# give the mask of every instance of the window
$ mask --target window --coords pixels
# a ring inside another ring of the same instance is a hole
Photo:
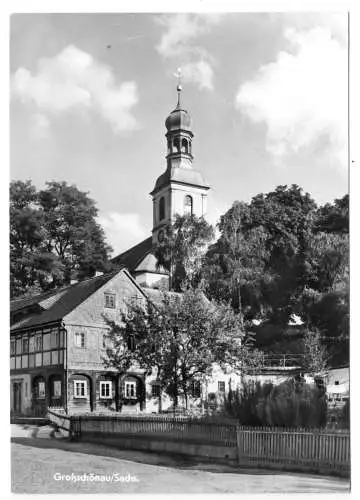
[[[225,382],[223,381],[219,381],[218,384],[218,391],[224,393],[225,391]]]
[[[75,341],[75,346],[80,348],[84,348],[85,346],[85,333],[81,332],[76,332],[75,335],[74,339]]]
[[[61,381],[57,380],[55,381],[53,381],[53,397],[56,398],[61,397]]]
[[[182,147],[181,149],[183,153],[188,153],[188,143],[186,139],[184,137],[182,140]]]
[[[43,359],[42,364],[45,365],[50,365],[51,363],[51,353],[50,351],[48,352],[44,352],[43,355]]]
[[[159,397],[160,395],[160,384],[156,384],[158,383],[152,385],[152,397]]]
[[[11,340],[10,343],[10,354],[13,355],[16,353],[16,342],[15,340]]]
[[[59,361],[58,360],[58,351],[52,351],[51,354],[51,364],[53,365],[57,365]]]
[[[30,354],[29,357],[29,368],[34,368],[35,366],[35,356],[34,354]]]
[[[159,219],[160,221],[164,219],[165,217],[165,198],[163,197],[161,197],[159,203]]]
[[[111,293],[105,293],[105,307],[108,308],[115,309],[116,305],[115,294]]]
[[[52,331],[50,335],[50,347],[53,348],[57,348],[59,345],[59,332],[57,331]]]
[[[74,381],[74,397],[77,398],[86,398],[87,396],[87,381],[80,381],[76,380],[78,381]]]
[[[177,136],[177,138],[175,138],[173,143],[175,152],[178,153],[180,152],[180,140]]]
[[[22,352],[22,345],[21,338],[17,338],[16,341],[16,352],[17,354],[21,354]]]
[[[38,398],[45,398],[45,382],[41,381],[39,381],[38,384]]]
[[[39,334],[35,336],[35,347],[36,351],[41,351],[42,349],[42,336],[43,335]]]
[[[190,195],[186,195],[184,201],[184,213],[187,215],[192,215],[193,213],[193,200],[191,196]]]
[[[136,382],[134,381],[126,381],[125,384],[125,398],[130,399],[135,399],[136,397]]]
[[[29,352],[31,353],[35,352],[36,348],[35,350],[35,336],[31,336],[30,338],[29,345]]]
[[[28,353],[29,351],[29,339],[27,337],[22,339],[22,353]]]
[[[107,348],[107,336],[105,335],[103,335],[102,340],[102,348],[105,349]]]
[[[201,386],[200,381],[193,381],[191,384],[191,394],[193,398],[200,398],[201,396]]]
[[[50,349],[50,333],[47,333],[43,335],[43,350],[47,350]]]
[[[112,396],[112,382],[110,381],[100,381],[100,398],[111,398]]]
[[[41,366],[42,364],[42,353],[37,353],[35,356],[35,366]]]

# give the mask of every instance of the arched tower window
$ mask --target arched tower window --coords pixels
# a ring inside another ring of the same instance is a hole
[[[186,139],[184,137],[182,140],[182,144],[181,151],[184,153],[188,153],[188,143]]]
[[[159,219],[160,221],[164,219],[165,217],[165,201],[164,197],[161,197],[159,203]]]
[[[178,137],[177,136],[174,140],[173,146],[174,145],[175,152],[179,153],[180,151],[180,141]]]
[[[193,200],[191,196],[190,195],[186,195],[184,201],[184,213],[187,215],[193,215]]]

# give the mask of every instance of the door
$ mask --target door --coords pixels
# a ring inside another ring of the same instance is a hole
[[[21,413],[21,395],[22,383],[20,382],[14,382],[13,385],[13,401],[14,413]]]

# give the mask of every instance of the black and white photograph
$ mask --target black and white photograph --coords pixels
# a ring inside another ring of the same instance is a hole
[[[350,391],[350,350],[349,173],[354,163],[349,151],[349,44],[352,29],[351,14],[345,9],[314,11],[214,11],[206,10],[171,11],[107,12],[14,12],[9,17],[9,145],[8,210],[9,250],[6,257],[9,274],[10,332],[6,356],[9,397],[5,401],[7,420],[10,403],[11,492],[25,494],[272,494],[351,494]]]

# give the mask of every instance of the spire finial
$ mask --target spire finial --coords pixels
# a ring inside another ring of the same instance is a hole
[[[181,104],[180,103],[180,94],[182,90],[181,81],[182,76],[182,72],[181,67],[179,67],[174,75],[174,76],[178,78],[177,90],[178,94],[178,100],[177,107],[179,108]]]

